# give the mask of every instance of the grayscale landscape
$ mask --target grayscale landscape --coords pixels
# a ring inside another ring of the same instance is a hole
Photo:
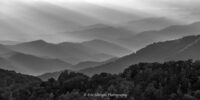
[[[200,98],[200,11],[200,1],[196,0],[1,0],[0,3],[0,100],[199,100]]]

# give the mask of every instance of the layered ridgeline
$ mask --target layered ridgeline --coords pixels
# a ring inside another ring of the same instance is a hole
[[[129,22],[124,25],[125,26],[116,26],[100,24],[92,25],[84,28],[77,31],[72,31],[72,35],[76,36],[82,39],[99,39],[109,41],[111,42],[130,49],[134,51],[138,50],[142,48],[151,43],[181,38],[181,37],[191,35],[195,35],[199,34],[200,28],[199,30],[200,24],[200,22],[190,23],[192,24],[185,23],[181,23],[165,18],[147,18],[137,21]],[[132,30],[139,30],[141,31],[136,32]]]
[[[82,43],[82,45],[86,46],[87,47],[91,48],[99,52],[112,55],[118,57],[119,57],[130,54],[131,52],[132,54],[132,51],[128,49],[123,47],[120,45],[118,45],[114,43],[109,42],[102,40],[90,40],[92,41],[87,41]]]
[[[103,72],[112,73],[118,73],[123,71],[127,66],[141,62],[161,62],[173,60],[184,60],[191,59],[198,60],[200,57],[199,53],[198,53],[200,49],[199,47],[200,43],[199,39],[200,37],[199,35],[195,36],[188,36],[180,39],[162,42],[154,43],[150,45],[149,45],[133,54],[120,58],[104,62],[83,62],[73,66],[73,69],[75,69],[80,72],[90,76]],[[62,72],[57,72],[53,73],[50,73],[39,76],[41,79],[46,80],[52,77],[56,79],[57,79],[59,75]]]
[[[128,30],[124,28],[119,26],[120,27],[116,26],[103,24],[96,24],[94,25],[88,26],[76,31],[73,31],[71,34],[78,37],[85,39],[98,39],[102,40],[111,41],[113,42],[120,38],[124,38],[134,36],[132,35],[136,34],[136,32]]]
[[[82,71],[79,71],[88,75],[91,75],[103,72],[114,73],[118,73],[120,72],[128,66],[134,64],[141,62],[162,62],[172,60],[184,60],[191,59],[198,60],[200,57],[199,50],[200,52],[200,35],[196,35],[198,36],[188,36],[180,39],[162,42],[154,43],[150,45],[149,45],[142,49],[137,51],[137,52],[132,54],[118,59],[112,62],[101,65],[97,67],[80,70]]]
[[[26,54],[18,52],[12,50],[6,46],[2,45],[0,45],[0,68],[12,70],[23,73],[27,74],[31,75],[29,74],[35,75],[44,73],[48,72],[52,72],[66,69],[71,68],[69,67],[73,65],[58,59],[53,59],[45,57],[40,57],[28,54]]]
[[[51,72],[66,70],[66,69],[71,70],[78,70],[91,67],[97,66],[106,63],[106,62],[111,60],[114,58],[123,56],[128,54],[132,52],[129,50],[113,43],[101,40],[95,40],[78,43],[65,42],[57,44],[49,43],[42,40],[38,40],[36,41],[27,42],[23,43],[20,43],[12,45],[0,45],[0,60],[1,68],[12,70],[23,73],[28,74],[35,75],[39,75],[44,73]]]
[[[200,31],[200,22],[195,22],[195,23],[183,25],[174,25],[158,30],[152,30],[141,32],[133,36],[124,38],[121,38],[117,41],[120,43],[126,46],[126,47],[130,47],[134,50],[137,50],[142,48],[151,43],[162,41],[170,40],[175,39],[177,39],[185,36],[192,35],[198,35]],[[153,25],[155,25],[154,23]]]
[[[120,56],[125,55],[130,53],[131,51],[127,49],[122,47],[115,44],[100,40],[90,41],[85,42],[81,43],[77,43],[65,42],[57,44],[48,43],[44,41],[40,40],[36,41],[28,42],[27,43],[23,43],[16,45],[9,46],[9,48],[15,51],[23,53],[37,56],[42,57],[55,58],[68,62],[72,64],[76,64],[80,62],[87,61],[102,61],[110,59],[114,57],[118,57],[120,53]],[[114,53],[109,54],[111,50]],[[106,49],[105,49],[106,47],[110,47]],[[97,45],[100,44],[100,46]]]
[[[138,20],[130,21],[125,23],[120,26],[122,26],[127,29],[135,31],[138,33],[141,32],[155,30],[160,30],[173,25],[179,25],[184,23],[171,19],[170,19],[163,17],[153,17],[151,18],[145,18]]]
[[[118,59],[116,58],[112,58],[114,59],[110,59],[106,61],[102,62],[97,62],[91,61],[81,62],[75,65],[72,65],[71,68],[72,70],[78,72],[80,70],[86,69],[89,68],[93,68],[107,63],[112,62]],[[61,70],[63,71],[51,72],[42,74],[38,76],[39,78],[45,81],[46,81],[51,78],[58,79],[59,75],[66,70]]]

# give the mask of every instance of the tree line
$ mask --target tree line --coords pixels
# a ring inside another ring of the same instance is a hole
[[[18,86],[13,85],[12,89],[12,93],[8,92],[6,96],[5,91],[9,91],[2,88],[0,90],[0,100],[61,100],[200,100],[200,61],[186,60],[188,61],[173,61],[162,63],[141,63],[130,66],[121,73],[119,74],[113,74],[105,73],[97,74],[91,77],[89,77],[83,74],[75,72],[65,71],[61,74],[57,80],[52,78],[47,81],[42,81],[32,82],[31,84]],[[85,94],[96,94],[94,93],[105,94],[127,94],[127,97],[105,96],[106,97],[96,96],[89,96]]]

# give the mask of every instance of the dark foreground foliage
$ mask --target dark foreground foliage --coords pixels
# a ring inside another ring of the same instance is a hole
[[[191,59],[187,61],[174,61],[163,63],[142,63],[130,66],[130,67],[124,70],[124,72],[117,75],[107,74],[108,73],[103,73],[89,77],[80,73],[70,72],[66,71],[61,74],[58,80],[53,79],[49,79],[48,81],[17,87],[11,92],[6,95],[3,92],[7,90],[0,90],[0,100],[200,100],[200,61],[193,62]],[[89,93],[90,94],[95,93],[104,94],[108,93],[117,94],[128,94],[127,98],[105,97],[103,98],[99,97],[85,96]]]
[[[27,91],[29,90],[24,90],[24,87],[28,87],[32,85],[30,84],[36,84],[37,82],[37,84],[41,83],[41,80],[38,78],[31,76],[27,75],[23,75],[15,72],[13,71],[9,71],[1,69],[0,70],[0,100],[13,100],[13,99],[12,99],[14,95],[12,94],[14,93],[16,93],[20,90]],[[22,97],[26,97],[22,95],[27,95],[24,93],[20,93],[22,99]],[[16,99],[18,100],[20,99]],[[17,100],[15,99],[14,100]]]

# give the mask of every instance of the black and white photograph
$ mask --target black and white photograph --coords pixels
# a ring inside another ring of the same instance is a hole
[[[0,100],[200,100],[200,0],[0,0]]]

